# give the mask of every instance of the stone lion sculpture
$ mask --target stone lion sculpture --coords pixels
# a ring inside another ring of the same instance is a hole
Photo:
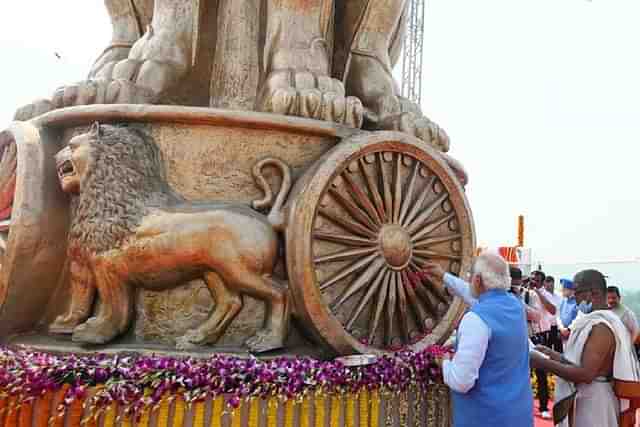
[[[95,124],[89,132],[75,137],[55,156],[59,179],[64,192],[77,196],[77,206],[68,237],[68,258],[70,263],[71,301],[66,314],[59,316],[48,328],[54,333],[71,333],[74,342],[100,344],[108,342],[129,329],[134,311],[134,288],[139,287],[154,290],[168,289],[195,278],[203,278],[216,304],[205,322],[178,340],[179,347],[215,343],[242,308],[244,293],[266,303],[264,327],[246,342],[250,350],[260,352],[282,347],[287,334],[289,312],[286,290],[271,277],[278,254],[277,230],[282,227],[281,209],[291,185],[290,169],[278,159],[265,159],[254,166],[254,177],[265,193],[265,200],[253,203],[258,207],[273,205],[270,214],[266,217],[247,205],[224,203],[193,203],[185,201],[170,188],[165,177],[160,152],[153,140],[139,129]],[[282,185],[275,199],[260,171],[267,166],[275,166],[283,176]],[[99,297],[96,313],[91,318],[96,292]]]
[[[59,88],[51,99],[37,101],[18,110],[15,119],[24,120],[52,109],[77,105],[123,103],[130,104],[169,103],[262,111],[331,121],[360,128],[404,131],[443,151],[449,150],[449,139],[444,131],[422,114],[418,106],[401,97],[391,71],[399,56],[404,38],[410,0],[104,0],[113,28],[113,39],[91,68],[88,80]]]

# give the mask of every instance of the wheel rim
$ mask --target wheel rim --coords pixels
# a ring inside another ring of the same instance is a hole
[[[339,353],[362,352],[384,352],[406,349],[418,350],[441,340],[450,330],[461,309],[461,302],[454,299],[441,288],[416,279],[416,274],[428,259],[438,261],[449,271],[458,274],[468,268],[474,247],[473,226],[470,211],[462,190],[438,154],[417,140],[394,132],[361,135],[343,142],[320,161],[318,166],[309,172],[292,205],[292,219],[288,232],[288,249],[291,242],[290,236],[305,230],[311,236],[303,242],[298,239],[288,257],[294,298],[308,325]]]

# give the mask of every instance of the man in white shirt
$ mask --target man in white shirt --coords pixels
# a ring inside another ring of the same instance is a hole
[[[640,332],[640,327],[634,313],[627,307],[621,303],[621,296],[618,287],[614,286],[609,286],[607,289],[607,301],[609,309],[617,315],[630,333],[631,343],[634,346]]]
[[[508,292],[511,285],[507,263],[497,254],[483,253],[476,259],[472,268],[471,285],[445,272],[438,264],[428,263],[424,270],[433,282],[443,281],[447,287],[460,295],[471,307],[461,320],[458,330],[457,350],[453,359],[443,361],[444,382],[451,388],[453,399],[454,427],[472,427],[481,424],[496,427],[533,427],[533,413],[528,361],[529,347],[525,313],[521,302]]]
[[[561,297],[554,295],[554,286],[555,282],[553,277],[547,276],[541,271],[537,271],[533,273],[530,281],[533,292],[535,292],[540,302],[542,314],[540,322],[540,331],[536,339],[536,344],[543,345],[561,353],[562,349],[557,347],[560,342],[556,319],[561,301]],[[548,373],[542,369],[536,369],[535,372],[537,378],[538,390],[539,411],[542,418],[546,419],[550,419],[551,415],[548,409],[549,391]]]

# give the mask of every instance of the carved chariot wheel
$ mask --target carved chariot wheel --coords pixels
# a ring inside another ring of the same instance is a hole
[[[286,233],[287,262],[292,293],[298,316],[314,335],[340,354],[367,353],[381,354],[402,349],[421,350],[448,337],[463,308],[462,301],[449,295],[442,287],[416,277],[427,260],[434,260],[456,275],[469,270],[475,247],[475,240],[472,216],[464,191],[437,151],[415,138],[396,132],[361,133],[343,141],[324,156],[298,180],[290,200],[289,220]]]

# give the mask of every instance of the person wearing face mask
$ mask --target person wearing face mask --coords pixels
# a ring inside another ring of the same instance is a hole
[[[617,315],[608,309],[606,280],[602,274],[596,270],[583,270],[574,277],[576,300],[580,303],[587,301],[592,306],[592,311],[575,320],[563,355],[543,346],[536,347],[537,352],[531,352],[531,364],[536,368],[540,368],[557,375],[554,412],[555,425],[579,427],[618,427],[622,412],[628,408],[629,401],[622,401],[616,396],[613,382],[623,381],[627,384],[636,384],[640,379],[640,365],[635,355],[627,329]],[[631,411],[622,418],[634,415]]]
[[[423,270],[434,284],[442,282],[465,300],[470,307],[469,311],[463,316],[458,329],[457,350],[452,360],[445,360],[442,366],[444,382],[452,389],[454,427],[471,427],[481,425],[497,427],[533,427],[533,400],[529,377],[529,345],[525,311],[521,302],[508,291],[511,286],[508,265],[499,255],[485,252],[476,258],[471,269],[471,282],[467,283],[445,271],[437,263],[428,263]]]
[[[578,315],[578,307],[574,293],[575,286],[571,280],[562,278],[560,282],[563,288],[563,299],[561,303],[558,318],[558,325],[561,336],[564,342],[567,340],[570,334],[570,327]]]

